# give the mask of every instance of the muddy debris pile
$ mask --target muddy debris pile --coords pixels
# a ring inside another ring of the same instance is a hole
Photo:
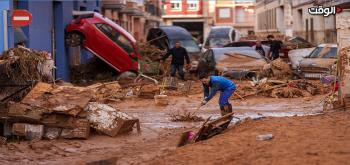
[[[72,65],[70,68],[71,72],[70,77],[71,81],[73,84],[84,85],[88,85],[93,84],[97,82],[106,82],[113,81],[117,80],[118,76],[117,77],[118,74],[116,70],[97,57],[94,57],[87,62],[88,63],[77,65]]]
[[[54,67],[54,63],[52,59],[50,54],[44,51],[38,51],[31,49],[22,47],[18,48],[13,48],[6,51],[0,56],[0,100],[6,99],[6,97],[14,93],[24,91],[24,88],[30,87],[33,81],[37,81],[52,82],[52,70]]]
[[[204,118],[203,118],[199,116],[197,116],[195,112],[183,111],[175,111],[169,114],[170,118],[171,121],[176,122],[195,122],[204,121]]]
[[[167,54],[167,50],[162,50],[155,46],[147,43],[141,43],[137,46],[139,46],[139,51],[141,55],[141,60],[139,61],[141,65],[141,69],[144,74],[151,75],[159,75],[161,71],[159,70],[163,69],[160,64],[159,62],[163,55]]]
[[[137,46],[139,46],[139,50],[142,57],[142,60],[149,62],[152,61],[159,61],[159,59],[161,59],[163,55],[164,55],[168,52],[166,50],[162,50],[157,47],[153,45],[151,45],[147,43],[141,43]]]
[[[339,55],[337,63],[337,68],[338,72],[337,74],[342,80],[344,77],[344,75],[346,70],[346,66],[350,65],[349,64],[350,52],[350,46],[348,47],[342,48],[339,53]]]
[[[11,132],[4,132],[3,135],[13,135],[23,137],[28,140],[38,140],[43,138],[52,140],[53,139],[63,138],[68,139],[87,139],[89,136],[92,128],[98,132],[111,136],[115,136],[119,134],[131,131],[136,123],[140,131],[139,120],[128,115],[115,108],[103,103],[93,102],[100,100],[95,98],[104,97],[106,96],[95,96],[95,93],[101,94],[99,92],[103,86],[78,87],[72,86],[58,86],[41,82],[38,82],[30,92],[19,102],[9,102],[6,114],[1,115],[6,117],[6,122],[0,121],[5,125],[12,127]]]
[[[9,81],[14,84],[23,84],[29,81],[35,80],[40,81],[52,81],[51,71],[54,67],[53,62],[49,53],[44,51],[38,51],[31,49],[22,47],[18,48],[13,48],[4,52],[0,57],[0,82],[3,83]]]
[[[320,94],[326,94],[329,89],[330,91],[329,86],[325,86],[318,81],[306,80],[292,80],[286,81],[261,79],[256,85],[252,83],[252,85],[248,85],[246,82],[245,85],[243,85],[239,86],[238,90],[236,91],[238,95],[239,95],[244,98],[250,96],[254,96],[258,95],[263,96],[275,98],[290,98],[307,97]],[[241,97],[239,97],[234,97],[234,99],[237,99]]]
[[[288,63],[287,63],[280,58],[277,59],[271,62],[271,67],[274,77],[279,78],[277,79],[282,79],[286,77],[288,77],[292,75],[292,71]]]
[[[108,104],[111,103],[116,103],[129,97],[136,96],[139,90],[140,90],[140,86],[136,86],[132,87],[131,86],[127,87],[123,87],[116,81],[112,81],[114,82],[103,83],[99,83],[92,85],[86,87],[89,89],[93,89],[94,91],[94,96],[92,99],[92,101]]]

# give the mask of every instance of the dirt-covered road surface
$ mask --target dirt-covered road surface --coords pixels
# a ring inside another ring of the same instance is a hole
[[[252,120],[248,120],[238,125],[232,127],[224,133],[208,140],[185,146],[169,152],[146,163],[147,164],[242,164],[329,164],[335,164],[339,165],[344,164],[349,164],[350,160],[350,113],[347,111],[343,112],[335,112],[314,116],[296,117],[268,118],[256,121]],[[259,141],[255,139],[258,135],[272,133],[275,138],[265,141]]]
[[[46,140],[35,142],[22,141],[18,144],[15,139],[0,148],[0,164],[62,164],[66,165],[75,164],[156,164],[350,164],[350,112],[333,112],[323,113],[321,101],[325,95],[320,95],[300,98],[280,99],[255,96],[242,100],[231,100],[235,112],[235,116],[241,120],[240,124],[235,124],[239,119],[234,120],[227,131],[208,140],[178,148],[176,146],[182,133],[189,130],[195,131],[201,126],[202,122],[173,122],[169,115],[177,111],[194,111],[204,96],[199,93],[187,96],[169,96],[169,106],[156,106],[153,99],[127,98],[115,104],[120,110],[140,119],[142,132],[139,134],[135,131],[128,134],[115,137],[109,137],[105,135],[93,134],[86,140],[66,140],[62,139],[50,141]],[[198,110],[197,115],[206,118],[210,116],[214,118],[219,118],[218,95],[209,104]],[[268,133],[273,134],[274,139],[266,141],[257,141],[255,136]]]

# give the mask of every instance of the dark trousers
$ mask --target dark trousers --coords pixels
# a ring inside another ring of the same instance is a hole
[[[272,61],[278,59],[279,57],[279,52],[272,52],[271,57],[271,59]]]
[[[184,79],[183,65],[173,64],[171,64],[171,76],[174,77],[175,77],[176,73],[177,70],[179,75],[180,75],[181,79]]]

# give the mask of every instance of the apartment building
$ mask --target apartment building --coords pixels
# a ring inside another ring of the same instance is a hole
[[[162,17],[165,25],[176,25],[181,26],[185,28],[192,33],[195,38],[197,38],[198,42],[202,43],[203,39],[207,36],[211,26],[232,26],[240,30],[243,35],[247,35],[253,33],[254,29],[254,20],[255,0],[165,0],[164,7],[164,14]]]
[[[139,1],[133,0],[103,0],[102,13],[107,17],[121,26],[129,32],[134,36],[136,40],[141,41],[145,41],[146,36],[149,29],[153,27],[157,27],[161,22],[161,0],[146,0],[142,1],[138,0]]]
[[[227,26],[232,26],[240,31],[243,36],[254,33],[254,19],[255,5],[255,1],[253,0],[216,0],[214,13],[214,25],[216,26],[220,26],[222,25]]]
[[[203,42],[203,34],[207,31],[209,26],[205,19],[206,19],[204,12],[205,13],[206,13],[205,9],[208,5],[208,1],[198,0],[165,0],[163,4],[163,7],[164,13],[162,16],[165,25],[174,25],[183,27],[189,31],[200,43]]]
[[[339,19],[335,18],[340,14],[330,15],[326,17],[322,15],[311,15],[308,11],[309,8],[315,6],[322,6],[326,7],[333,6],[339,6],[345,9],[345,8],[349,7],[350,2],[347,0],[338,0],[334,1],[328,0],[281,0],[277,1],[271,0],[257,0],[256,5],[255,30],[257,34],[265,36],[268,34],[273,34],[285,36],[299,36],[304,38],[311,42],[318,44],[319,43],[337,43],[337,23],[343,19]]]

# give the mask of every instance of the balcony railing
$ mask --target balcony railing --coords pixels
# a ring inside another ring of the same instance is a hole
[[[126,5],[126,0],[103,0],[102,3],[103,4],[103,8],[119,9],[121,9],[125,7]]]

